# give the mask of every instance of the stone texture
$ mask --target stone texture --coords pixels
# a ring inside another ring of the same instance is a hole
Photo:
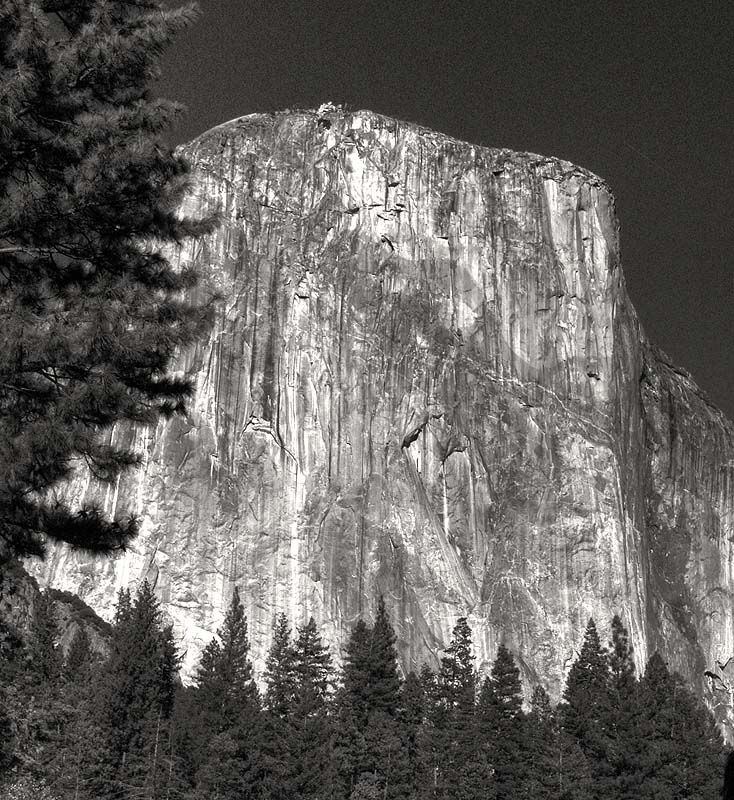
[[[702,691],[704,669],[734,653],[732,547],[734,504],[734,429],[688,377],[647,341],[624,288],[613,194],[602,179],[563,160],[471,145],[369,112],[327,107],[318,111],[251,115],[217,127],[183,148],[194,168],[195,188],[186,212],[220,208],[225,222],[212,237],[171,254],[178,263],[195,263],[221,297],[212,336],[179,358],[178,368],[195,378],[197,393],[187,416],[149,428],[114,430],[144,453],[144,466],[114,487],[102,487],[80,470],[69,490],[78,500],[98,499],[112,514],[133,510],[142,518],[142,534],[128,554],[113,561],[98,561],[58,549],[35,572],[49,584],[74,591],[109,618],[117,588],[151,577],[185,645],[187,670],[219,623],[236,583],[246,599],[256,665],[263,663],[275,614],[284,610],[297,625],[313,614],[336,650],[359,614],[370,615],[380,592],[393,613],[406,669],[436,656],[459,615],[470,617],[479,665],[485,670],[501,640],[517,655],[527,686],[541,680],[556,697],[590,614],[605,631],[613,612],[621,612],[641,663],[656,647]]]
[[[51,596],[58,634],[57,644],[66,653],[78,630],[82,627],[86,629],[92,651],[105,658],[109,652],[112,632],[111,626],[75,595],[53,590]],[[4,561],[0,573],[0,620],[11,625],[22,638],[27,638],[32,627],[36,606],[41,594],[37,581],[18,562]]]

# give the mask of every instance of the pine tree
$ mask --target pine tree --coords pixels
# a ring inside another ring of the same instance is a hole
[[[536,686],[531,697],[530,711],[527,717],[525,738],[527,755],[522,787],[518,796],[542,800],[588,800],[597,797],[589,763],[577,740],[565,733],[560,727],[559,716],[552,707],[547,693],[542,686]]]
[[[454,627],[451,641],[442,658],[437,684],[439,697],[433,721],[434,741],[434,796],[459,800],[489,799],[494,797],[494,784],[486,754],[477,744],[479,737],[478,719],[476,712],[477,675],[475,670],[471,630],[465,618],[460,618]]]
[[[635,675],[635,668],[628,633],[619,616],[615,615],[612,620],[612,640],[609,644],[610,681],[609,716],[606,727],[607,735],[608,782],[604,792],[615,800],[636,800],[639,796],[640,769],[639,755],[643,746],[639,726],[640,699],[638,682]]]
[[[600,797],[599,790],[599,783],[598,764],[586,754],[579,740],[565,731],[560,725],[557,719],[557,732],[554,740],[556,768],[558,791],[557,797],[561,800],[596,800]]]
[[[417,797],[425,799],[439,797],[439,765],[445,752],[449,733],[448,710],[439,686],[438,676],[425,662],[421,667],[419,678],[422,694],[422,723],[417,733],[416,782]]]
[[[299,795],[304,798],[330,797],[336,789],[338,778],[333,762],[333,722],[329,715],[330,706],[332,661],[328,648],[322,641],[312,616],[306,625],[299,629],[293,649],[293,665],[295,700],[291,719],[293,732],[292,747],[293,764],[295,768],[293,784]]]
[[[426,712],[426,705],[425,694],[421,679],[413,672],[409,672],[401,687],[398,717],[402,742],[402,747],[406,754],[408,790],[406,794],[410,797],[415,797],[421,785],[425,771],[424,756],[421,744],[421,733]]]
[[[89,734],[96,737],[96,751],[85,754],[85,781],[94,797],[109,798],[145,791],[154,799],[164,792],[169,773],[167,756],[170,752],[170,732],[169,719],[178,664],[171,628],[163,625],[159,605],[152,588],[146,581],[140,588],[131,607],[127,606],[128,595],[122,594],[116,617],[118,621],[114,628],[112,650],[97,687]]]
[[[21,634],[13,624],[0,617],[0,777],[15,764],[17,758],[18,740],[18,719],[24,712],[19,688],[26,663],[26,651]]]
[[[290,628],[286,615],[280,614],[275,623],[273,641],[267,659],[264,677],[267,688],[265,699],[265,710],[260,719],[260,757],[263,768],[264,778],[259,790],[263,797],[279,796],[286,793],[291,797],[302,798],[302,793],[295,788],[296,778],[301,777],[301,771],[298,766],[302,744],[296,725],[295,712],[297,701],[294,646],[291,641]]]
[[[374,711],[380,711],[394,718],[399,701],[400,681],[398,670],[398,658],[395,646],[396,636],[384,603],[384,597],[380,595],[378,602],[375,620],[372,630],[370,653],[370,659],[371,691],[369,701],[370,708]]]
[[[612,691],[616,693],[619,699],[635,684],[635,668],[632,656],[634,651],[629,643],[629,635],[619,616],[615,614],[611,622],[612,638],[609,647],[609,659]]]
[[[0,361],[0,557],[43,555],[47,538],[102,552],[122,548],[138,530],[134,519],[109,519],[91,505],[74,512],[51,492],[70,475],[75,458],[85,463],[96,478],[111,483],[139,457],[106,435],[118,421],[153,423],[162,415],[180,411],[193,386],[187,381],[167,372],[175,350],[195,340],[205,327],[208,309],[182,299],[197,277],[190,269],[175,270],[158,248],[212,230],[212,219],[196,220],[176,214],[188,184],[188,166],[166,146],[163,134],[180,110],[173,102],[151,99],[151,87],[157,78],[162,51],[193,16],[191,7],[171,12],[159,0],[73,0],[7,0],[0,7],[0,322],[4,338]]]
[[[22,668],[16,674],[16,683],[11,696],[11,716],[14,720],[15,754],[21,764],[19,775],[44,779],[48,776],[66,724],[66,714],[62,696],[61,673],[62,662],[60,649],[57,645],[58,633],[53,604],[48,592],[41,592],[34,596],[29,630],[25,636]]]
[[[70,682],[86,682],[89,676],[88,672],[94,658],[91,648],[88,632],[84,625],[79,625],[69,645],[63,667],[65,679]]]
[[[257,748],[258,743],[254,736],[247,736],[245,730],[237,731],[231,729],[217,734],[207,742],[207,756],[197,775],[196,789],[192,796],[198,800],[238,800],[257,797],[257,776],[253,768],[253,761],[251,757],[251,748]]]
[[[93,703],[93,689],[96,672],[97,660],[91,649],[90,640],[85,625],[80,625],[77,629],[67,651],[63,667],[62,690],[66,713],[65,725],[61,740],[56,748],[55,757],[49,769],[50,781],[57,793],[62,797],[84,797],[82,790],[84,755],[89,749],[89,729],[91,710]]]
[[[561,707],[562,725],[566,733],[577,740],[582,749],[594,764],[593,770],[600,773],[605,769],[610,699],[610,671],[607,651],[601,644],[594,620],[590,618],[585,633],[581,649],[568,674]]]
[[[645,746],[641,755],[642,784],[640,788],[640,798],[650,799],[662,796],[666,791],[671,792],[673,786],[682,784],[679,768],[677,748],[674,740],[676,729],[681,723],[674,701],[676,690],[675,684],[661,656],[656,652],[648,661],[641,684],[641,696],[642,702],[641,725]]]
[[[347,642],[342,671],[342,696],[349,709],[349,713],[354,717],[355,724],[360,728],[365,728],[370,708],[369,703],[371,692],[370,659],[370,651],[372,636],[372,629],[360,618],[356,623]]]
[[[260,700],[249,655],[248,625],[238,588],[235,587],[231,601],[222,626],[203,652],[196,680],[201,701],[208,710],[212,735],[223,732],[237,725],[243,714],[253,714],[259,711]]]
[[[121,588],[118,593],[114,617],[114,625],[118,630],[122,630],[124,625],[128,622],[132,614],[132,598],[129,588]]]
[[[445,751],[449,727],[449,714],[439,685],[438,676],[427,664],[422,664],[418,679],[421,687],[422,715],[421,725],[417,732],[416,744],[417,748],[415,765],[416,769],[416,796],[422,800],[439,797],[439,764]]]
[[[371,639],[371,629],[361,617],[355,624],[347,641],[344,653],[341,675],[341,681],[335,697],[334,721],[335,731],[335,759],[338,769],[343,795],[349,797],[359,781],[360,775],[369,771],[369,766],[363,735],[367,725],[369,714],[368,698],[370,693],[369,654]]]
[[[722,739],[711,714],[685,686],[679,675],[670,673],[659,654],[655,652],[648,662],[640,687],[641,709],[640,723],[642,750],[640,754],[641,781],[637,797],[641,800],[656,800],[661,797],[669,797],[675,800],[700,800],[716,796],[721,782]]]
[[[297,717],[302,719],[321,713],[325,708],[331,685],[332,660],[328,648],[323,642],[312,616],[306,625],[298,630],[298,635],[293,647],[293,670],[295,699],[294,712]]]
[[[558,777],[557,750],[556,744],[557,732],[554,710],[549,697],[543,686],[535,685],[530,702],[530,710],[527,716],[525,745],[528,757],[526,761],[527,765],[523,780],[523,796],[537,800],[555,800],[560,794]]]
[[[368,773],[377,780],[383,800],[403,800],[408,794],[412,782],[406,744],[402,736],[399,721],[384,711],[377,709],[370,714],[367,727],[363,733],[365,753],[367,754]],[[364,777],[364,770],[358,778]]]
[[[171,739],[172,757],[171,762],[179,784],[181,794],[188,796],[192,794],[195,786],[197,773],[204,760],[204,755],[209,744],[206,738],[208,732],[204,726],[196,688],[177,685],[171,722]]]
[[[269,711],[282,719],[288,718],[293,709],[295,698],[294,656],[289,623],[285,614],[280,614],[274,627],[273,641],[267,658],[264,679],[267,689],[265,695],[265,704]]]
[[[471,631],[466,619],[462,617],[457,622],[453,630],[451,642],[445,651],[446,655],[441,660],[441,668],[439,679],[445,700],[450,708],[466,709],[468,714],[473,715],[476,690],[476,676],[475,672]]]
[[[348,792],[354,791],[356,786],[363,784],[366,776],[371,775],[369,785],[379,785],[385,798],[399,798],[410,778],[407,750],[400,735],[400,726],[397,718],[400,690],[395,643],[396,638],[382,596],[378,602],[374,627],[369,627],[361,619],[356,623],[347,645],[343,668],[343,686],[337,697],[337,758],[341,767],[342,780]]]
[[[368,697],[369,713],[365,735],[365,748],[370,760],[373,774],[380,774],[384,800],[401,800],[407,793],[411,780],[408,752],[398,717],[401,683],[398,671],[398,658],[395,646],[396,636],[385,605],[383,595],[378,600],[374,624],[371,632],[369,661],[370,689]]]
[[[57,684],[61,675],[62,665],[62,651],[57,647],[58,629],[55,617],[53,603],[47,591],[38,594],[35,600],[28,647],[29,664],[25,676],[38,686],[48,688]]]
[[[272,760],[267,757],[269,741],[262,735],[265,729],[261,715],[261,703],[249,656],[248,626],[238,589],[235,588],[224,622],[217,635],[204,650],[196,679],[197,685],[195,696],[199,730],[204,748],[197,756],[196,797],[216,797],[226,800],[261,795],[272,778]],[[267,796],[272,796],[278,792],[268,790]]]
[[[489,760],[492,767],[498,797],[511,797],[518,795],[525,778],[527,749],[525,720],[522,711],[523,698],[519,672],[512,655],[504,645],[500,644],[490,675],[483,683],[478,704],[479,729],[482,741],[487,747]]]

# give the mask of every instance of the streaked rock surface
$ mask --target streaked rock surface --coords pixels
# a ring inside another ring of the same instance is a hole
[[[141,516],[144,532],[129,553],[114,561],[97,561],[58,550],[35,572],[51,585],[75,591],[108,617],[118,588],[151,577],[187,649],[187,670],[220,621],[236,583],[246,599],[256,665],[262,666],[275,614],[284,610],[297,625],[313,614],[336,650],[359,614],[370,615],[381,592],[393,614],[406,669],[438,654],[459,615],[469,616],[480,666],[485,669],[503,640],[519,660],[527,687],[541,680],[556,697],[590,614],[606,634],[612,613],[621,612],[641,663],[656,647],[702,691],[704,669],[734,654],[732,543],[734,532],[734,428],[685,374],[646,341],[625,289],[613,195],[602,179],[563,160],[469,145],[437,133],[368,112],[319,111],[252,115],[221,125],[184,147],[197,181],[186,212],[221,208],[225,222],[216,234],[173,255],[182,263],[195,263],[222,297],[211,337],[180,357],[179,369],[193,376],[198,390],[188,415],[151,429],[115,430],[115,437],[133,438],[146,463],[117,486],[105,489],[81,472],[70,489],[78,500],[97,498],[112,514],[130,510]]]

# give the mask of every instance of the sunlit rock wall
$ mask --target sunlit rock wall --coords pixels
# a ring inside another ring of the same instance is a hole
[[[647,344],[624,288],[613,196],[603,180],[565,161],[471,145],[372,113],[331,110],[248,116],[217,127],[183,148],[194,168],[195,192],[185,205],[188,214],[220,208],[225,222],[212,237],[174,253],[174,261],[195,264],[221,297],[212,336],[181,357],[177,367],[195,379],[197,393],[187,415],[150,429],[116,430],[144,453],[144,466],[114,487],[103,488],[81,473],[70,490],[78,500],[99,499],[111,513],[136,512],[144,530],[129,553],[114,561],[95,561],[58,549],[38,571],[53,585],[73,590],[109,616],[117,588],[150,577],[178,629],[190,671],[238,584],[246,601],[256,664],[262,665],[275,615],[283,610],[298,625],[313,615],[336,650],[360,613],[369,617],[381,593],[392,612],[405,668],[415,668],[441,651],[458,616],[469,616],[479,667],[486,668],[501,640],[517,655],[527,687],[540,680],[557,696],[590,614],[606,634],[612,613],[619,612],[630,630],[640,663],[657,647],[701,689],[704,669],[734,653],[732,553],[734,477],[733,429],[688,377]]]

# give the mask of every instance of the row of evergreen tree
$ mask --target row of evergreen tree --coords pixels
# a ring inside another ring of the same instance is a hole
[[[0,763],[7,798],[43,800],[242,800],[246,798],[294,800],[509,800],[516,798],[567,800],[713,800],[719,792],[723,744],[711,715],[656,653],[638,679],[627,634],[618,616],[612,620],[612,642],[605,648],[591,619],[559,705],[554,708],[544,688],[536,685],[526,709],[518,669],[511,653],[500,644],[490,674],[481,680],[475,668],[470,629],[465,618],[458,620],[437,672],[424,665],[420,673],[400,677],[393,629],[381,598],[373,626],[358,620],[346,645],[342,667],[338,672],[312,618],[292,636],[287,618],[279,616],[260,691],[251,666],[246,616],[236,589],[221,629],[204,651],[193,686],[183,687],[178,679],[179,659],[171,626],[165,624],[152,588],[145,582],[133,599],[127,591],[119,595],[110,654],[103,662],[96,657],[82,627],[62,660],[51,602],[45,594],[37,605],[31,634],[23,639],[6,624],[0,628]]]

